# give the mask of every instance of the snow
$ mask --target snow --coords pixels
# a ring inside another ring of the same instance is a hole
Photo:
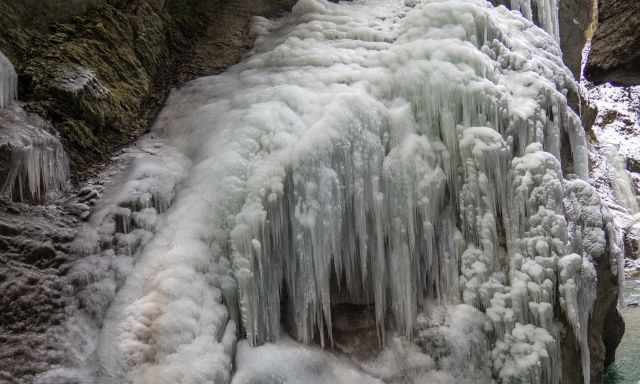
[[[6,107],[17,98],[18,82],[17,74],[12,64],[6,56],[0,51],[0,110]]]
[[[94,326],[100,328],[95,365],[101,382],[240,383],[268,380],[279,382],[377,382],[401,374],[408,382],[491,383],[493,375],[503,383],[557,384],[559,380],[559,320],[562,314],[553,312],[557,296],[565,300],[564,309],[580,339],[589,310],[594,275],[561,268],[560,260],[574,253],[586,261],[617,255],[603,228],[613,231],[611,218],[587,183],[587,143],[578,118],[567,106],[566,93],[578,89],[553,37],[514,13],[481,0],[356,1],[337,4],[321,0],[299,0],[290,15],[278,20],[256,19],[257,44],[246,60],[220,75],[194,80],[171,95],[152,132],[157,138],[143,141],[152,154],[142,155],[122,187],[108,193],[103,209],[97,210],[78,244],[94,260],[74,270],[79,278],[98,281],[95,291],[104,292],[92,313],[106,313]],[[373,360],[349,362],[329,351],[335,347],[333,310],[338,302],[371,307],[374,332],[383,351]],[[238,347],[237,371],[232,379],[234,347]],[[562,291],[557,290],[559,273],[566,270]],[[560,148],[563,135],[568,138],[570,148]],[[281,326],[291,324],[288,337]]]

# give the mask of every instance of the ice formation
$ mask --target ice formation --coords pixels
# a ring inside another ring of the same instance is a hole
[[[560,0],[510,0],[510,4],[511,8],[521,12],[523,16],[532,21],[534,21],[543,28],[559,42],[560,34],[558,14]]]
[[[44,202],[49,194],[58,192],[64,188],[67,182],[69,173],[69,166],[66,153],[58,137],[51,132],[46,122],[38,117],[23,110],[19,103],[15,103],[0,111],[0,156],[2,160],[0,167],[0,195],[6,196],[12,200],[21,201]]]
[[[43,202],[49,193],[57,192],[65,186],[68,178],[68,161],[63,147],[58,137],[50,132],[45,121],[23,110],[21,106],[13,102],[17,99],[18,81],[16,72],[12,64],[4,54],[0,51],[0,157],[3,161],[0,165],[0,195],[4,195],[13,200]]]
[[[558,384],[560,376],[560,322],[564,317],[574,333],[583,357],[585,382],[590,382],[585,333],[595,292],[592,261],[617,254],[610,240],[611,221],[588,183],[586,141],[578,118],[567,106],[566,93],[576,88],[554,38],[515,13],[480,0],[358,1],[336,4],[323,0],[299,0],[290,15],[276,21],[258,19],[253,26],[258,37],[251,56],[224,74],[195,80],[172,94],[153,131],[172,153],[157,152],[153,167],[130,179],[168,173],[174,176],[151,187],[170,186],[176,198],[164,199],[167,209],[148,211],[149,204],[112,204],[106,240],[153,227],[155,232],[129,255],[131,274],[124,283],[111,285],[107,297],[114,297],[104,319],[96,355],[100,382],[206,383],[230,381],[235,338],[246,337],[239,349],[241,363],[236,382],[253,382],[256,370],[277,382],[293,382],[322,366],[333,369],[309,379],[329,383],[353,371],[314,350],[291,351],[281,334],[283,324],[290,323],[289,335],[305,344],[333,345],[333,305],[347,303],[372,307],[376,331],[385,351],[401,349],[392,340],[447,346],[447,351],[436,357],[437,348],[425,348],[418,360],[428,369],[419,374],[437,383],[472,382]],[[283,360],[264,364],[251,357],[262,351],[281,354]],[[452,308],[441,323],[430,324],[437,307],[448,304]],[[95,244],[105,244],[110,258],[120,253],[94,229]],[[292,367],[287,377],[275,375],[298,360],[311,366]],[[384,368],[367,370],[374,379],[386,375]],[[460,370],[478,378],[465,381],[454,377]],[[122,196],[148,196],[147,189]],[[557,299],[562,303],[562,312],[554,310]]]
[[[17,74],[12,64],[6,56],[0,51],[0,109],[4,108],[17,98]]]

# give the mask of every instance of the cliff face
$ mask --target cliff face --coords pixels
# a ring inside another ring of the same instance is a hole
[[[116,147],[127,143],[145,129],[154,109],[161,103],[166,91],[166,78],[173,68],[180,53],[195,36],[196,31],[203,26],[205,21],[199,11],[205,1],[131,1],[97,1],[81,2],[82,6],[68,8],[57,1],[47,1],[43,7],[17,1],[3,5],[2,20],[13,19],[13,27],[0,31],[0,47],[14,62],[20,77],[20,99],[27,102],[27,108],[52,122],[62,138],[76,172],[87,169],[95,162],[107,159]],[[37,14],[33,22],[27,21],[30,9],[52,8],[57,12]]]
[[[49,0],[42,2],[16,0],[0,4],[0,49],[14,62],[20,77],[20,100],[27,102],[26,109],[37,113],[53,123],[70,155],[73,175],[85,173],[96,163],[108,159],[115,148],[129,143],[144,131],[162,103],[170,87],[195,75],[216,73],[236,62],[252,43],[249,25],[251,16],[276,12],[291,1],[259,2],[255,4],[243,1],[171,0],[79,0],[68,2]],[[203,54],[203,46],[212,48]]]
[[[599,0],[598,15],[598,28],[593,38],[590,57],[585,70],[587,78],[596,83],[612,82],[622,85],[633,85],[640,84],[640,2],[633,0]]]
[[[582,60],[582,52],[586,43],[588,35],[591,31],[591,27],[594,17],[594,0],[565,0],[560,2],[559,18],[560,28],[560,42],[563,54],[563,58],[565,63],[572,71],[576,79],[580,79],[580,75]]]

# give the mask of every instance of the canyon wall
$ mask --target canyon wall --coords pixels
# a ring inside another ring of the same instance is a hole
[[[622,85],[635,85],[640,84],[640,2],[633,0],[599,0],[598,11],[598,27],[593,38],[590,57],[585,69],[587,78],[596,83],[612,82]]]

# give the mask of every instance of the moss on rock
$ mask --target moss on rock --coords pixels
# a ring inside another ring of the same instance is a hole
[[[59,133],[71,158],[73,174],[81,177],[95,164],[108,159],[115,148],[129,143],[144,131],[164,99],[172,82],[171,76],[179,59],[187,50],[207,21],[202,9],[213,1],[195,0],[76,1],[83,4],[78,13],[54,0],[45,0],[44,4],[60,11],[48,18],[45,14],[33,13],[41,22],[25,21],[25,11],[38,8],[28,2],[11,1],[0,5],[0,23],[9,26],[0,31],[0,49],[12,59],[20,75],[20,99],[27,103],[26,108],[51,121]]]

